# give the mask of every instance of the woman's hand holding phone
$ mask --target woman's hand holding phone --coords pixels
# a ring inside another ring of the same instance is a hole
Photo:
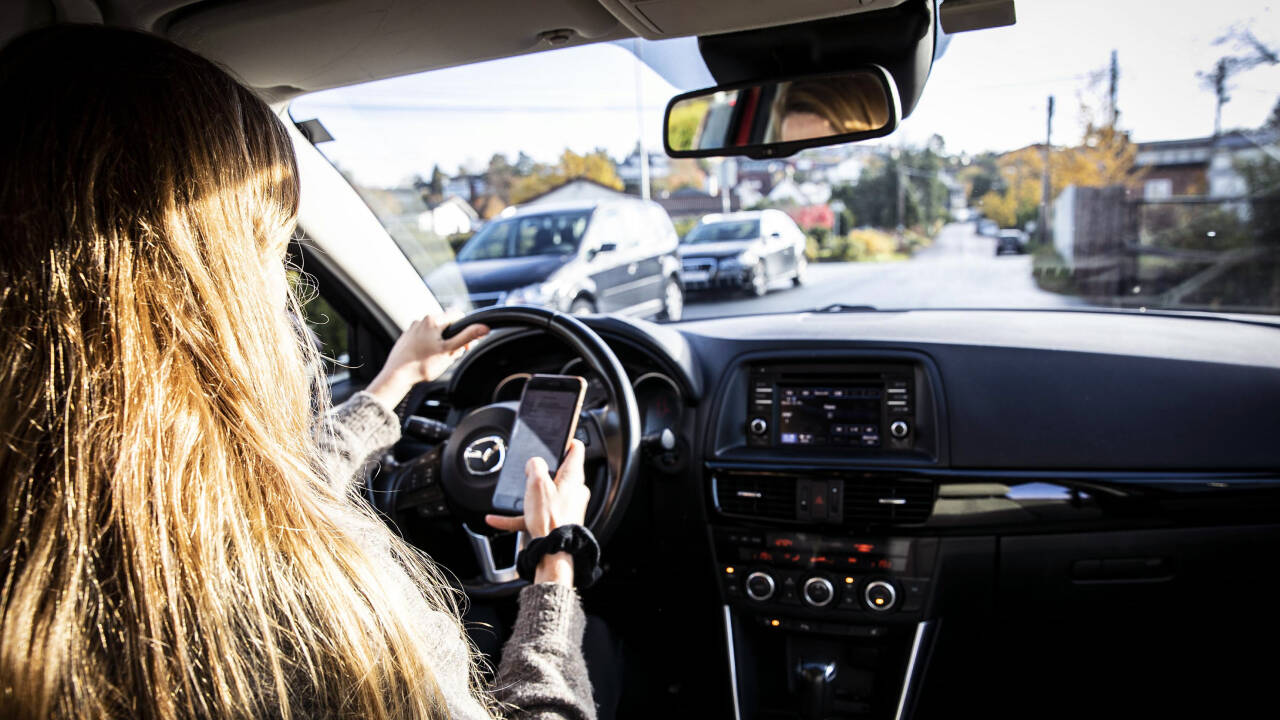
[[[585,483],[584,461],[585,451],[581,442],[575,439],[570,442],[568,450],[554,479],[550,476],[545,459],[534,457],[526,465],[526,485],[523,516],[486,515],[486,522],[493,527],[505,531],[525,530],[534,538],[543,537],[555,528],[565,525],[585,523],[585,515],[590,493]],[[556,582],[573,585],[573,556],[562,552],[543,557],[535,573],[535,582]]]

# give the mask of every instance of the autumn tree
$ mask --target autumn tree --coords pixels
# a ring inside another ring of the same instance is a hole
[[[1137,148],[1126,133],[1111,126],[1088,123],[1081,144],[1073,147],[1051,149],[1049,154],[1050,196],[1055,197],[1068,186],[1087,187],[1106,187],[1116,185],[1135,185],[1141,178],[1134,170]],[[996,161],[1004,187],[1003,191],[991,190],[981,197],[983,213],[1004,227],[1019,227],[1036,218],[1041,200],[1044,164],[1044,147],[1036,144],[1000,156]]]
[[[669,174],[664,178],[654,180],[654,188],[660,191],[672,192],[685,187],[700,189],[704,187],[707,177],[697,160],[686,158],[669,160]]]
[[[617,173],[615,164],[606,151],[601,148],[581,156],[566,148],[556,165],[534,164],[529,174],[513,181],[510,198],[512,204],[520,203],[549,191],[574,179],[585,178],[614,189],[621,191],[624,185]]]
[[[668,143],[673,150],[689,150],[693,148],[704,119],[709,109],[709,103],[706,99],[681,102],[671,112],[668,124]]]

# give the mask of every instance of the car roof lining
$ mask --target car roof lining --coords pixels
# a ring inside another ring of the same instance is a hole
[[[21,0],[0,4],[0,43],[25,31],[54,22],[100,22],[154,32],[212,58],[273,100],[283,100],[307,92],[568,46],[638,37],[653,40],[740,31],[892,7],[906,0],[868,0],[863,6],[849,0],[796,0],[786,3],[757,3],[748,8],[735,0],[474,0],[446,4],[411,0]],[[546,32],[571,30],[552,40]]]

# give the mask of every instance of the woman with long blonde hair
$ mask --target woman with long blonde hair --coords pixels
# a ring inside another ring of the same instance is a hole
[[[359,498],[355,488],[359,467],[399,437],[393,407],[412,384],[436,377],[484,328],[443,341],[446,318],[429,318],[408,329],[367,391],[331,411],[314,399],[314,352],[290,319],[299,309],[286,284],[285,257],[296,219],[299,187],[290,140],[281,122],[261,100],[213,64],[164,40],[128,31],[68,25],[30,33],[0,50],[0,95],[10,100],[0,118],[0,574],[0,717],[243,718],[487,718],[500,714],[593,717],[594,707],[581,652],[583,617],[572,583],[573,564],[562,552],[545,557],[521,599],[521,614],[489,692],[461,626],[454,592],[427,559],[394,536]],[[535,537],[582,520],[586,501],[579,447],[574,447],[556,479],[531,462],[526,516],[503,525],[524,524]]]

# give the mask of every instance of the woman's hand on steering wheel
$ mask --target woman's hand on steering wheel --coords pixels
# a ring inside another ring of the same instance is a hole
[[[546,462],[541,458],[536,457],[529,460],[525,467],[527,480],[523,516],[486,515],[485,521],[494,528],[506,531],[526,530],[533,538],[543,537],[557,527],[573,524],[584,525],[590,492],[585,483],[584,463],[585,451],[582,443],[573,439],[554,479],[550,476]],[[542,558],[535,573],[535,582],[557,582],[573,585],[573,558],[567,553],[554,553]]]
[[[445,339],[442,335],[444,329],[463,316],[458,311],[434,315],[429,315],[413,323],[396,341],[382,369],[366,389],[389,407],[395,407],[415,384],[436,379],[474,342],[487,334],[490,328],[481,324],[470,325],[453,337]]]

